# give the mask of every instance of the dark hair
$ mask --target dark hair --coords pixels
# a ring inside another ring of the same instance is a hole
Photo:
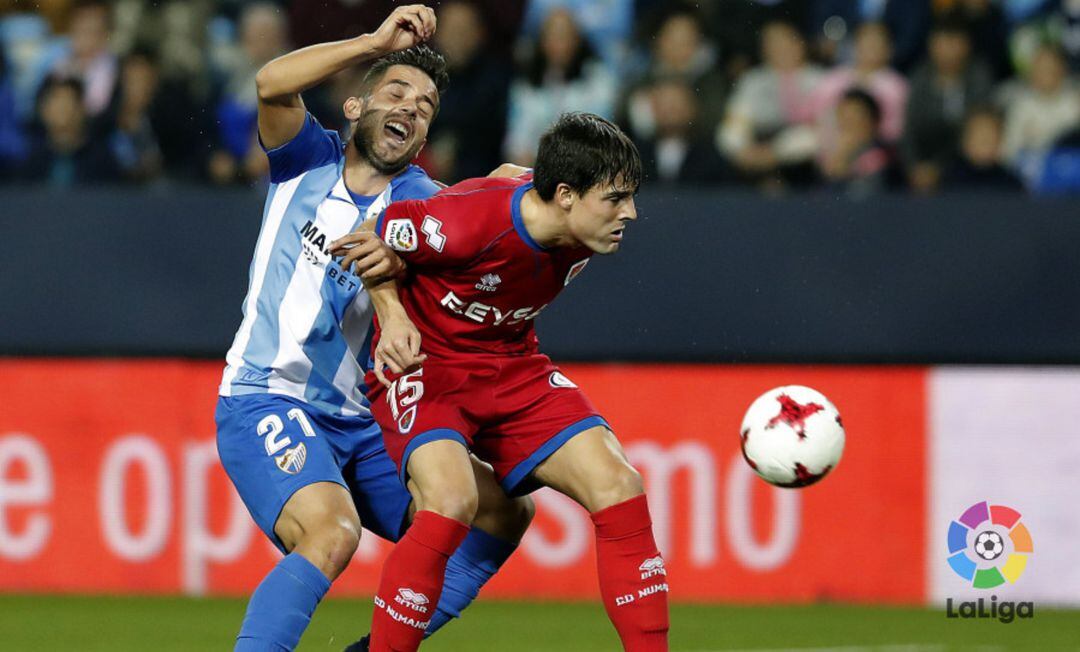
[[[559,184],[564,183],[580,195],[602,183],[614,184],[620,177],[635,193],[642,179],[642,168],[638,150],[626,134],[611,122],[594,114],[575,112],[563,114],[551,128],[541,137],[534,169],[534,186],[540,198],[546,202],[552,199]]]
[[[695,25],[703,39],[708,39],[704,16],[696,6],[688,3],[678,3],[671,6],[665,6],[658,10],[648,26],[648,31],[642,35],[652,40],[656,39],[666,24],[676,18],[689,18]]]
[[[425,73],[431,79],[440,95],[444,93],[449,84],[449,79],[445,60],[442,55],[426,45],[420,45],[385,55],[375,60],[370,66],[361,83],[361,95],[367,95],[389,68],[396,65],[410,66],[418,69]]]
[[[870,115],[875,126],[880,125],[882,118],[882,110],[880,104],[871,94],[864,90],[859,88],[851,88],[845,92],[842,98],[843,101],[853,101],[862,105]]]
[[[961,12],[955,10],[946,13],[937,18],[932,25],[929,33],[932,35],[938,34],[959,35],[970,38],[970,24]]]
[[[44,97],[55,89],[68,88],[74,91],[81,102],[83,100],[85,88],[83,82],[75,77],[69,76],[53,75],[45,79],[38,90],[37,95],[37,100],[38,106],[43,101]]]

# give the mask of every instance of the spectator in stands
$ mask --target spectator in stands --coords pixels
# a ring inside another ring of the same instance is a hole
[[[277,6],[267,3],[257,3],[246,6],[240,18],[240,38],[241,54],[227,74],[215,111],[218,122],[218,146],[209,159],[209,174],[214,183],[225,184],[237,181],[248,182],[262,177],[268,173],[268,161],[257,142],[257,102],[255,76],[261,67],[288,49],[285,17]]]
[[[41,181],[57,187],[65,187],[80,183],[111,181],[118,179],[117,166],[107,143],[90,128],[84,100],[82,83],[78,79],[50,78],[43,85],[39,95],[38,114],[41,130],[32,143],[28,157],[19,167],[20,176],[29,181]]]
[[[762,34],[763,65],[748,72],[740,79],[728,104],[725,118],[717,134],[717,144],[727,157],[744,175],[756,180],[767,177],[769,181],[799,182],[804,180],[807,165],[812,172],[812,159],[817,147],[815,134],[811,125],[810,99],[823,76],[823,71],[807,62],[805,41],[795,26],[782,20],[766,24]]]
[[[692,86],[681,76],[655,80],[648,90],[648,95],[655,118],[655,127],[653,136],[638,143],[642,160],[646,182],[707,184],[721,182],[723,178],[724,162],[703,131],[697,118],[700,110],[700,101]]]
[[[971,57],[971,42],[964,23],[954,20],[947,20],[935,24],[929,39],[929,60],[923,63],[912,76],[902,144],[903,157],[911,187],[918,193],[933,192],[939,184],[942,172],[949,167],[958,149],[960,132],[964,118],[971,107],[984,104],[990,100],[993,89],[992,75],[986,65]]]
[[[1000,113],[991,108],[976,108],[970,112],[964,124],[963,134],[961,142],[961,155],[948,172],[943,185],[947,189],[961,189],[985,191],[1023,191],[1023,186],[1018,178],[1003,165],[1003,121]]]
[[[511,85],[509,116],[505,147],[506,156],[513,162],[524,165],[532,164],[538,139],[562,112],[573,110],[592,112],[608,118],[612,116],[617,83],[613,73],[593,53],[591,46],[583,37],[571,12],[565,9],[553,9],[545,19],[538,42],[522,73]]]
[[[1080,0],[1062,0],[1059,11],[1062,28],[1061,44],[1067,56],[1072,72],[1080,74]]]
[[[931,19],[930,0],[811,0],[811,21],[812,31],[820,54],[828,61],[844,61],[847,40],[855,31],[859,25],[865,22],[882,22],[887,25],[894,42],[892,66],[896,69],[906,73],[922,55],[928,27]]]
[[[1080,95],[1076,86],[1069,81],[1067,65],[1062,50],[1052,46],[1044,46],[1039,50],[1032,63],[1026,86],[1011,100],[1006,108],[1005,141],[1004,147],[1007,160],[1014,166],[1021,166],[1025,157],[1042,157],[1058,138],[1080,125]]]
[[[723,72],[730,85],[761,59],[760,35],[764,26],[773,20],[782,19],[800,26],[809,25],[810,2],[803,0],[751,0],[731,1],[723,0],[709,3],[700,3],[709,27],[708,31],[715,40],[723,67]],[[667,4],[662,0],[658,0],[657,4]]]
[[[78,79],[84,88],[84,99],[87,116],[92,119],[100,119],[100,127],[108,119],[103,117],[112,102],[118,81],[119,65],[117,57],[110,49],[110,33],[111,25],[110,8],[107,3],[99,0],[84,0],[76,4],[71,14],[69,27],[70,51],[54,68],[53,75]]]
[[[143,182],[151,180],[161,173],[163,165],[161,149],[151,116],[151,112],[159,82],[157,66],[148,51],[137,50],[124,58],[121,68],[120,95],[117,109],[116,128],[110,140],[114,156],[124,177],[130,181]]]
[[[974,55],[985,62],[990,68],[997,80],[1002,80],[1008,77],[1012,72],[1008,46],[1009,30],[1004,14],[999,5],[991,0],[952,0],[942,3],[942,16],[952,16],[966,24],[971,37]]]
[[[640,140],[651,138],[657,121],[652,96],[652,85],[656,80],[676,77],[683,80],[693,88],[698,95],[699,112],[698,117],[702,133],[712,133],[722,118],[726,83],[717,66],[716,49],[706,37],[701,17],[690,8],[678,7],[663,18],[652,41],[652,55],[645,73],[629,85],[619,103],[618,121],[627,126],[633,137]]]
[[[626,46],[634,26],[634,4],[627,0],[527,0],[522,33],[531,38],[543,31],[543,27],[551,13],[556,10],[568,11],[583,37],[588,40],[596,55],[614,71],[621,74],[626,52]]]
[[[879,193],[885,189],[890,162],[890,152],[881,142],[879,136],[883,112],[874,97],[864,90],[853,89],[845,92],[836,108],[836,121],[838,132],[835,146],[820,159],[820,172],[832,189],[852,198],[860,198]]]
[[[452,0],[441,5],[437,11],[438,26],[433,43],[445,56],[451,80],[450,87],[441,95],[439,118],[432,125],[425,151],[432,164],[429,173],[445,182],[452,183],[465,178],[484,176],[500,163],[503,137],[505,133],[509,89],[512,71],[501,58],[491,56],[487,46],[489,32],[480,8],[470,0]]]
[[[17,111],[14,89],[9,76],[4,50],[0,46],[0,179],[6,178],[13,170],[14,166],[25,154],[25,139],[20,126]]]
[[[812,110],[821,126],[821,137],[827,141],[832,139],[836,132],[836,108],[846,91],[853,87],[863,88],[874,97],[881,109],[882,115],[880,136],[887,142],[895,143],[902,133],[909,86],[905,78],[889,67],[892,52],[891,39],[886,26],[882,23],[868,22],[858,28],[855,39],[855,65],[836,68],[829,72],[815,90],[812,99]]]

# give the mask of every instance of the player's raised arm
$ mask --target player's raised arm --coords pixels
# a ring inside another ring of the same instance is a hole
[[[392,52],[403,50],[426,41],[433,35],[436,27],[435,13],[424,5],[408,5],[396,8],[375,32],[340,41],[310,46],[279,57],[265,65],[256,76],[258,99],[258,129],[264,146],[269,149],[285,144],[299,133],[304,124],[306,110],[299,93],[324,81],[335,74],[350,67]]]

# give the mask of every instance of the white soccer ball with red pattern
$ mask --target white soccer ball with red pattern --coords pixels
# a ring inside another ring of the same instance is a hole
[[[740,431],[743,456],[758,475],[771,484],[782,487],[803,487],[816,483],[837,466],[843,453],[845,441],[845,432],[838,409],[822,394],[805,386],[792,385],[772,389],[755,400],[746,412]]]

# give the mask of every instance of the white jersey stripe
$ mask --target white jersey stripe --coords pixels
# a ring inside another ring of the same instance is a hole
[[[248,344],[257,316],[257,302],[265,280],[269,261],[278,232],[293,196],[306,173],[277,186],[269,203],[251,267],[250,285],[243,309],[243,321],[226,356],[227,366],[219,390],[220,395],[229,397],[232,393],[232,383],[237,373],[244,363],[243,354]]]

